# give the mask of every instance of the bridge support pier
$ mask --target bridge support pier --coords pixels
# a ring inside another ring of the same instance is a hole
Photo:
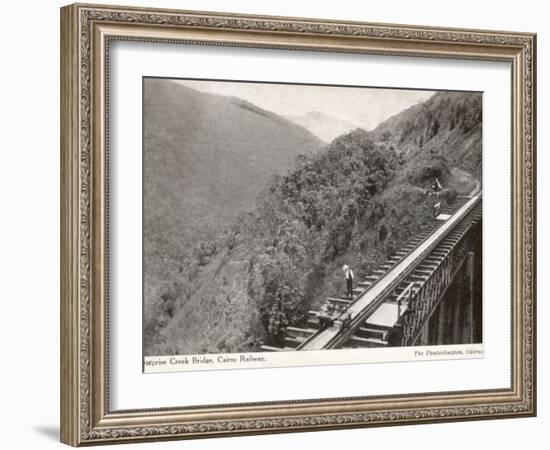
[[[450,343],[463,343],[462,340],[463,330],[467,325],[464,321],[465,316],[464,311],[468,302],[468,291],[465,289],[467,285],[467,264],[465,264],[462,269],[463,273],[458,281],[456,291],[451,293],[452,299],[451,309],[452,311],[451,315],[452,319],[451,325],[452,329],[451,339]]]
[[[475,256],[474,252],[468,252],[454,278],[437,307],[429,319],[425,321],[424,325],[415,344],[424,346],[431,345],[467,344],[474,342],[474,310]]]
[[[432,332],[431,334],[432,329],[429,325],[428,322],[430,321],[427,321],[422,330],[420,337],[420,341],[421,345],[430,345],[429,343],[431,339],[430,339]]]
[[[463,340],[464,340],[468,343],[474,343],[474,298],[475,294],[474,290],[475,276],[475,256],[474,252],[469,252],[466,263],[467,265],[467,281],[468,285],[467,288],[468,297],[468,301],[466,305],[466,318],[468,325],[464,331],[468,333],[466,337],[465,335]]]
[[[434,324],[428,324],[428,327],[432,326],[436,332],[436,338],[431,342],[440,343],[444,342],[444,341],[448,326],[448,317],[447,319],[448,312],[448,308],[441,304],[439,307],[437,313],[433,315],[437,317]]]

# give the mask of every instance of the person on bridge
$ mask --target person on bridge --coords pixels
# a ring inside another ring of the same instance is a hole
[[[434,180],[432,184],[432,190],[435,192],[439,192],[442,190],[442,186],[437,177],[434,177]]]
[[[343,265],[343,270],[345,275],[347,291],[347,296],[351,299],[353,299],[353,290],[354,278],[354,274],[352,270],[348,265]]]
[[[334,322],[333,318],[332,313],[327,305],[326,304],[321,307],[321,311],[317,313],[317,317],[319,322],[320,329],[323,330],[332,326]]]
[[[433,207],[434,216],[436,219],[439,215],[441,208],[441,202],[437,202]]]

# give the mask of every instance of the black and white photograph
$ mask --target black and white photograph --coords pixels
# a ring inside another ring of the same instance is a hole
[[[394,351],[406,347],[422,356],[467,358],[482,355],[482,242],[482,92],[420,90],[422,89],[143,77],[143,350],[145,371],[159,365],[175,364],[182,370],[196,362],[201,368],[239,368],[239,364],[306,365],[404,358]],[[306,351],[317,351],[301,362]]]
[[[112,449],[183,450],[338,450],[342,447],[420,450],[537,450],[550,430],[550,332],[543,319],[550,314],[550,257],[550,208],[544,197],[550,190],[550,147],[550,106],[549,9],[543,1],[487,2],[464,0],[445,7],[436,0],[364,2],[320,2],[289,0],[137,0],[78,3],[56,0],[3,2],[2,139],[0,189],[2,196],[1,248],[3,449],[10,450],[55,450],[110,445]]]

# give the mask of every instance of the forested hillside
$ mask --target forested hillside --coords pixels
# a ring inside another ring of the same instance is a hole
[[[373,131],[373,140],[381,140],[390,143],[402,154],[409,156],[414,153],[423,152],[429,152],[436,153],[444,157],[451,166],[460,168],[472,174],[481,175],[482,115],[482,94],[465,92],[438,92],[425,102],[415,105],[387,120]]]
[[[146,330],[156,330],[165,326],[172,313],[194,294],[196,287],[195,272],[202,262],[197,266],[193,258],[196,252],[203,259],[215,242],[215,237],[244,211],[254,208],[256,198],[272,175],[286,173],[293,165],[297,154],[317,152],[323,144],[319,139],[303,128],[279,116],[238,98],[202,93],[171,80],[146,78],[144,82],[144,141],[143,175],[144,179],[144,300],[147,317]],[[154,316],[159,301],[167,313]]]
[[[462,114],[457,104],[468,104],[462,94],[450,95],[447,100],[433,97],[427,101],[431,113],[413,113],[415,106],[370,133],[358,129],[337,138],[317,154],[301,155],[296,160],[293,170],[281,176],[274,176],[256,200],[256,208],[240,216],[215,237],[195,243],[192,254],[175,256],[169,276],[170,283],[150,292],[145,307],[145,355],[257,350],[262,343],[279,345],[286,326],[300,324],[308,310],[316,306],[328,295],[337,295],[343,293],[342,264],[350,264],[359,276],[363,276],[382,261],[412,235],[418,233],[433,220],[433,199],[427,195],[427,190],[436,175],[447,188],[464,193],[473,188],[472,178],[454,165],[465,166],[477,158],[470,153],[481,153],[480,139],[476,147],[471,131],[481,125],[461,125],[472,112],[468,109]],[[449,157],[436,142],[456,142],[455,152]],[[458,144],[460,135],[469,151],[463,151]],[[450,117],[455,117],[454,128],[450,129]],[[426,135],[421,144],[415,135]],[[435,120],[440,128],[433,134]],[[461,134],[452,130],[463,126]]]
[[[255,199],[269,177],[286,172],[293,164],[298,154],[318,151],[323,143],[305,129],[281,117],[238,98],[202,93],[171,80],[148,78],[144,81],[144,209],[146,243],[166,237],[170,246],[177,239],[185,238],[189,231],[206,230],[234,219],[239,213],[254,206]]]

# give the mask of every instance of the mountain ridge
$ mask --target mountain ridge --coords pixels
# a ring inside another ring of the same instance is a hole
[[[373,130],[372,134],[373,140],[381,140],[391,143],[401,154],[410,157],[413,153],[424,152],[437,153],[446,158],[452,166],[456,166],[480,178],[481,174],[482,144],[482,94],[473,92],[459,92],[443,91],[435,94],[424,102],[412,106],[388,119]]]
[[[144,171],[146,222],[156,222],[157,228],[162,226],[157,219],[174,226],[183,226],[181,216],[203,217],[201,226],[213,221],[226,221],[239,212],[254,207],[254,198],[262,188],[264,179],[278,173],[283,173],[291,167],[298,151],[305,152],[317,151],[323,143],[308,131],[289,121],[246,101],[233,97],[204,93],[168,80],[145,79],[144,128]]]

